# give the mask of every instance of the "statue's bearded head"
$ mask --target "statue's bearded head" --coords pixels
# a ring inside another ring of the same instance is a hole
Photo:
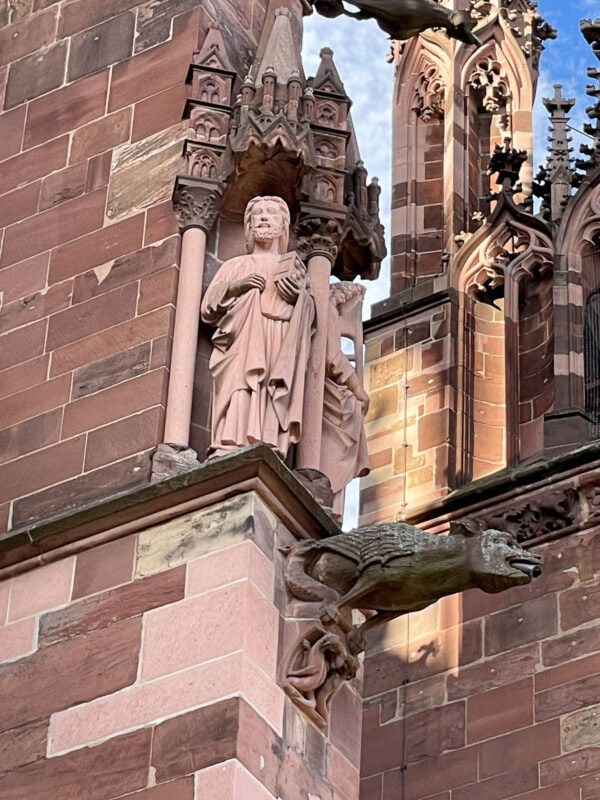
[[[254,197],[246,207],[244,218],[244,229],[248,252],[253,251],[255,241],[268,241],[279,240],[279,253],[286,253],[289,239],[290,214],[287,204],[281,198],[274,196]]]

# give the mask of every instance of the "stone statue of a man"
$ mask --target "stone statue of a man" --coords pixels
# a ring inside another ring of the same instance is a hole
[[[257,441],[265,441],[285,456],[290,446],[300,439],[305,378],[314,318],[314,302],[308,285],[305,266],[294,253],[286,253],[289,236],[290,213],[286,204],[280,197],[256,197],[248,203],[244,218],[244,225],[248,254],[230,259],[220,267],[205,293],[201,309],[202,320],[218,328],[212,338],[214,348],[210,360],[210,369],[214,380],[211,455],[221,455]]]

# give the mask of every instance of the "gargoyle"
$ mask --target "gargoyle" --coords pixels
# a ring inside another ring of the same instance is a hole
[[[427,607],[442,597],[472,588],[494,593],[525,584],[541,574],[541,558],[519,546],[511,534],[495,530],[482,530],[483,525],[474,519],[452,524],[449,536],[434,535],[404,523],[382,524],[364,527],[320,541],[304,540],[288,550],[285,575],[288,588],[295,599],[306,602],[306,617],[316,617],[310,647],[303,642],[306,657],[302,658],[302,647],[296,646],[283,683],[284,689],[297,705],[318,710],[317,721],[322,718],[325,725],[327,708],[335,691],[343,681],[351,678],[355,670],[349,668],[366,645],[365,634],[367,630],[401,615]],[[370,616],[361,626],[353,627],[352,609],[358,609]],[[307,677],[307,668],[310,673],[310,696],[302,694],[304,686],[298,679]],[[346,642],[344,650],[340,650],[340,641]]]
[[[479,46],[482,42],[472,31],[474,22],[467,11],[453,11],[442,6],[432,0],[346,0],[361,10],[354,12],[348,11],[341,0],[311,0],[317,12],[326,17],[333,18],[344,15],[359,19],[375,19],[380,28],[389,34],[390,38],[403,40],[409,38],[430,28],[445,28],[449,36],[468,44]]]

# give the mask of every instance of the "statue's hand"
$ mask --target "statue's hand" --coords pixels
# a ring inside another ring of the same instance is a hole
[[[287,302],[293,305],[295,304],[301,291],[304,287],[304,280],[299,276],[287,275],[276,283],[278,294]]]
[[[255,273],[253,273],[233,281],[229,285],[226,295],[227,298],[231,298],[238,297],[253,289],[258,289],[261,293],[264,289],[266,284],[264,277]]]

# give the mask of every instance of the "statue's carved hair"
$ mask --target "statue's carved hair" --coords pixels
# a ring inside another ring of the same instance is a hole
[[[254,206],[260,201],[271,202],[277,206],[280,210],[282,215],[283,228],[281,236],[279,238],[279,252],[282,254],[287,252],[289,240],[290,214],[287,203],[281,198],[277,196],[257,196],[250,200],[246,207],[244,215],[244,230],[248,253],[252,252],[254,245],[254,238],[251,231],[251,217]]]

